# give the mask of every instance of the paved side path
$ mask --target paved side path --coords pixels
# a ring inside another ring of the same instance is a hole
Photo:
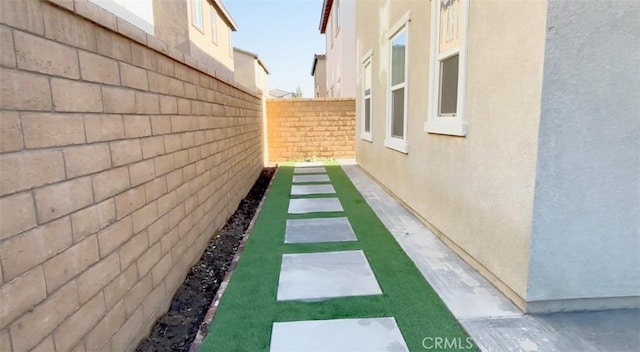
[[[639,309],[561,313],[538,315],[525,315],[493,286],[447,247],[425,226],[357,166],[352,164],[341,166],[353,183],[421,272],[479,347],[486,352],[523,351],[562,352],[567,351],[602,351],[631,352],[640,350],[640,313]]]
[[[278,171],[241,257],[222,298],[201,351],[344,352],[410,351],[439,350],[433,342],[445,341],[456,350],[477,350],[458,322],[353,185],[338,164],[306,164],[280,167]]]
[[[382,295],[382,291],[371,268],[363,250],[335,251],[283,255],[278,285],[277,301],[295,300],[310,301],[355,296]],[[272,332],[270,348],[271,352],[291,352],[315,350],[330,351],[409,351],[396,323],[395,316],[388,317],[366,318],[352,317],[343,319],[307,320],[284,322],[274,322]],[[309,214],[309,218],[287,220],[284,243],[321,243],[347,241],[358,241],[356,236],[332,185],[324,167],[313,164],[297,164],[294,170],[293,183],[291,189],[291,196],[322,195],[316,198],[292,198],[289,203],[288,214]],[[327,218],[315,217],[317,213],[337,213],[342,216]]]

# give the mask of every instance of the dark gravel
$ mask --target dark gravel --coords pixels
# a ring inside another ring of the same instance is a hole
[[[173,352],[188,351],[191,343],[195,337],[199,327],[216,293],[226,274],[234,256],[254,215],[275,171],[275,168],[265,168],[247,196],[242,200],[237,209],[217,235],[212,238],[198,263],[191,268],[182,286],[177,290],[168,313],[158,320],[150,336],[139,344],[136,351],[141,352],[158,352],[162,351]]]

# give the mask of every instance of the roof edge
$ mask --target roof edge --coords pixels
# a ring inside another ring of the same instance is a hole
[[[236,31],[238,30],[238,26],[237,25],[226,8],[223,4],[221,0],[209,0],[220,12],[220,14],[224,21],[228,24],[232,31]]]
[[[325,34],[329,16],[332,8],[333,0],[324,0],[321,13],[321,17],[320,21],[319,28],[321,34]]]
[[[263,67],[263,68],[267,74],[270,74],[269,70],[258,55],[254,53],[237,47],[233,47],[233,50],[251,56],[256,60],[257,60],[259,65]]]
[[[312,65],[311,76],[314,76],[316,67],[317,65],[318,59],[324,59],[326,58],[326,54],[315,54],[314,57],[313,63]]]

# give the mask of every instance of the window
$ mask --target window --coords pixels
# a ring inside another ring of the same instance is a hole
[[[192,0],[191,5],[192,3],[192,25],[202,32],[203,30],[203,17],[202,0]]]
[[[361,138],[365,140],[372,141],[371,126],[371,103],[372,91],[371,93],[372,85],[372,57],[371,53],[368,53],[363,61],[362,76],[362,127]]]
[[[334,32],[336,37],[340,29],[340,3],[341,2],[337,1],[335,3],[335,10],[336,10],[335,14],[335,18],[334,22],[335,28]]]
[[[212,42],[217,45],[217,14],[215,10],[211,5],[210,8],[210,18],[211,26],[212,38]]]
[[[388,80],[389,87],[388,94],[387,137],[385,140],[385,146],[407,154],[406,128],[407,124],[406,118],[407,112],[407,76],[408,30],[409,12],[395,26],[391,28],[389,38],[390,76]]]
[[[464,102],[466,71],[466,40],[468,9],[468,0],[447,0],[445,1],[434,1],[432,5],[431,54],[429,112],[425,126],[425,132],[461,136],[466,136],[466,124],[464,118]]]

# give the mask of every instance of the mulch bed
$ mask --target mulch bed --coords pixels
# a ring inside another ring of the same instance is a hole
[[[191,268],[183,284],[177,291],[168,312],[158,320],[150,336],[139,344],[136,351],[141,352],[150,352],[169,351],[173,352],[188,351],[202,321],[227,272],[234,257],[275,171],[275,168],[265,168],[247,196],[242,200],[237,209],[217,235],[212,238],[198,263]]]

